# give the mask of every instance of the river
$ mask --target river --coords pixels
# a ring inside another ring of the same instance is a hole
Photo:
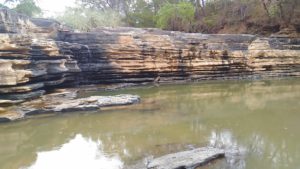
[[[81,91],[79,96],[126,94],[135,94],[140,95],[142,100],[140,104],[117,108],[100,110],[96,112],[87,112],[63,114],[53,116],[36,116],[17,122],[0,124],[0,169],[7,169],[89,169],[119,169],[128,167],[146,160],[152,157],[156,157],[166,154],[208,145],[228,149],[233,149],[239,152],[224,159],[218,160],[208,165],[204,169],[299,169],[300,163],[300,79],[287,79],[285,80],[247,81],[217,81],[201,83],[153,86],[134,87],[115,91]]]

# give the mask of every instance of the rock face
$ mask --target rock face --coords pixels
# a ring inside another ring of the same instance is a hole
[[[25,33],[31,30],[35,29],[34,23],[33,25],[30,20],[27,16],[19,14],[18,14],[15,12],[8,9],[2,9],[1,7],[0,12],[0,33]]]
[[[90,54],[85,54],[80,51],[72,50],[76,58],[83,73],[79,82],[93,83],[138,82],[151,82],[155,81],[166,82],[170,82],[180,80],[184,81],[188,80],[192,81],[212,79],[228,79],[277,77],[282,76],[299,76],[299,69],[300,39],[292,38],[262,38],[250,35],[215,35],[191,34],[176,32],[170,32],[153,29],[147,29],[120,28],[116,29],[100,30],[96,33],[65,33],[61,40],[72,43],[85,43],[89,48]]]
[[[300,74],[300,38],[292,37],[276,37],[264,38],[251,35],[217,35],[193,34],[177,32],[171,32],[153,29],[117,28],[103,28],[94,32],[84,33],[75,33],[64,28],[57,21],[38,19],[31,19],[8,10],[0,9],[0,99],[10,102],[31,99],[43,95],[47,90],[66,85],[93,84],[160,82],[189,81],[194,81],[214,79],[250,79],[293,76],[297,78]]]

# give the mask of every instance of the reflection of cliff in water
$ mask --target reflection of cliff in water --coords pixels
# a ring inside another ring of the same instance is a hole
[[[235,156],[233,162],[221,161],[212,166],[218,169],[223,168],[242,168],[291,169],[299,167],[300,155],[300,145],[297,141],[300,137],[298,130],[300,126],[299,120],[300,80],[284,80],[283,81],[247,82],[224,82],[200,84],[180,85],[153,87],[141,87],[111,92],[88,92],[87,95],[94,94],[107,94],[128,93],[141,95],[142,100],[141,104],[117,110],[104,110],[100,113],[71,114],[54,117],[40,117],[36,119],[30,119],[20,122],[0,125],[0,168],[18,168],[32,165],[37,159],[37,153],[52,151],[73,139],[79,133],[85,138],[93,140],[101,140],[103,147],[103,152],[108,155],[118,155],[125,164],[133,163],[151,155],[157,156],[193,147],[206,146],[215,141],[214,145],[224,145],[224,141],[230,148],[236,147],[246,154],[242,156]]]

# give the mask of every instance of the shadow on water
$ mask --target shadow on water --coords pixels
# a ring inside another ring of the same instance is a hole
[[[150,156],[158,157],[162,155],[192,148],[210,145],[223,148],[227,151],[226,160],[221,160],[204,167],[211,169],[251,169],[255,168],[274,169],[296,169],[300,164],[300,149],[299,120],[300,80],[281,80],[274,81],[238,82],[234,81],[179,85],[165,85],[158,87],[139,87],[110,92],[100,91],[96,92],[88,91],[84,95],[99,95],[126,93],[137,94],[141,96],[142,100],[141,104],[135,105],[114,110],[103,110],[99,112],[67,114],[51,117],[40,117],[19,122],[0,125],[0,168],[15,169],[44,165],[51,161],[58,161],[54,164],[57,169],[73,160],[76,166],[94,164],[98,166],[100,161],[104,160],[103,165],[109,165],[108,169],[113,169],[124,166],[134,164]],[[79,160],[78,153],[84,159]],[[91,155],[83,155],[89,151]],[[65,157],[57,159],[60,155]]]

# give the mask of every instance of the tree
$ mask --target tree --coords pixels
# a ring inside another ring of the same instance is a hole
[[[194,4],[192,4],[188,2],[181,2],[177,4],[166,3],[163,7],[162,5],[161,9],[158,11],[157,18],[157,25],[159,28],[171,30],[180,31],[189,31],[193,22],[194,22],[195,9],[193,5]]]
[[[4,4],[0,3],[0,8],[6,8],[6,6]]]
[[[155,27],[155,5],[154,7],[153,3],[150,3],[144,0],[137,0],[133,3],[131,3],[130,7],[125,16],[124,15],[124,20],[129,26],[138,27]]]
[[[22,13],[26,15],[31,17],[36,16],[42,13],[42,12],[41,8],[37,6],[35,2],[32,0],[23,0],[13,9],[20,13]]]
[[[56,19],[64,23],[65,24],[82,31],[89,31],[96,28],[103,26],[110,26],[114,27],[115,26],[119,26],[122,24],[120,15],[116,12],[112,10],[108,10],[99,11],[94,9],[82,8],[76,7],[78,8],[68,8],[62,16],[58,16]]]
[[[128,12],[129,5],[135,0],[79,0],[79,1],[83,7],[88,8],[100,10],[113,10],[118,12],[121,14],[126,14],[127,10]]]
[[[168,30],[175,30],[193,32],[216,33],[220,32],[225,33],[251,33],[258,34],[266,31],[272,33],[279,31],[278,29],[295,25],[299,31],[300,29],[300,0],[78,0],[84,8],[97,10],[100,11],[111,10],[119,14],[126,26],[139,27],[157,27]]]
[[[18,12],[26,15],[30,17],[38,16],[38,15],[42,14],[42,12],[41,8],[37,6],[36,2],[33,0],[6,0],[5,3],[7,3],[12,2],[17,3],[16,7],[12,9]]]
[[[299,0],[276,0],[275,3],[276,3],[279,10],[279,17],[281,21],[281,26],[283,27],[287,27],[291,25],[291,23],[292,19],[296,16],[294,15],[297,7],[299,9],[300,2],[297,1]]]

